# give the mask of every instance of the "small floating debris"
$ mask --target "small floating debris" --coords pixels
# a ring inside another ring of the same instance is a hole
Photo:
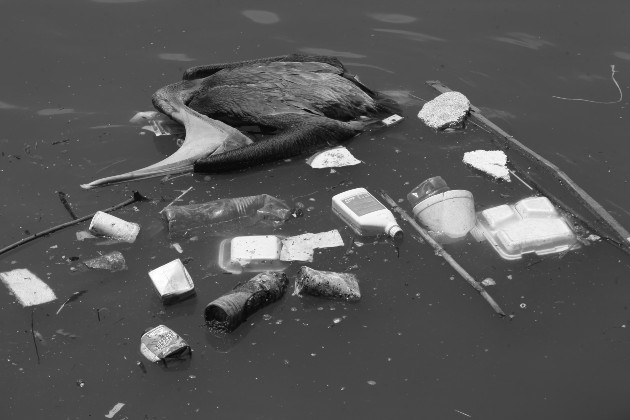
[[[137,236],[140,230],[140,226],[135,223],[131,223],[102,211],[98,211],[93,217],[88,230],[93,234],[118,240],[125,242],[131,243],[135,242]]]
[[[330,168],[348,166],[356,165],[362,162],[357,159],[343,146],[336,147],[319,152],[307,159],[307,164],[313,168],[319,169],[320,168]]]
[[[299,295],[303,293],[321,297],[342,299],[349,301],[358,301],[361,297],[358,281],[356,275],[349,273],[340,273],[328,271],[321,271],[315,270],[306,266],[302,266],[299,271],[295,283],[294,295]]]
[[[51,288],[33,273],[27,269],[16,269],[6,272],[0,273],[0,278],[5,285],[22,306],[26,307],[46,303],[55,300],[57,297]]]
[[[338,230],[335,229],[327,232],[317,233],[309,233],[282,239],[282,248],[280,254],[280,260],[285,261],[304,261],[313,262],[314,249],[321,248],[337,247],[345,245]]]
[[[230,332],[235,329],[251,315],[260,309],[280,299],[284,294],[289,283],[288,279],[284,273],[270,272],[264,272],[257,275],[246,282],[238,285],[227,293],[208,304],[205,309],[205,320],[210,329],[217,332]]]
[[[112,419],[125,405],[125,403],[120,402],[116,404],[115,405],[111,410],[110,410],[108,414],[105,415],[106,418]]]
[[[56,313],[57,316],[65,306],[66,305],[76,300],[81,296],[87,292],[87,290],[83,290],[75,292],[61,305]]]
[[[160,296],[164,304],[171,304],[185,299],[195,294],[194,284],[188,272],[179,258],[168,263],[149,272],[150,277],[156,290]]]
[[[509,171],[507,167],[507,155],[502,151],[498,150],[494,151],[476,150],[477,151],[466,152],[463,158],[463,162],[468,165],[487,174],[496,179],[501,179],[510,182],[511,180]]]
[[[150,329],[142,335],[141,340],[140,351],[146,358],[152,362],[165,361],[171,358],[177,358],[191,353],[191,347],[179,335],[169,328],[163,325]]]
[[[440,130],[457,127],[461,125],[468,114],[470,109],[470,102],[462,93],[452,91],[443,93],[432,100],[424,104],[417,116],[428,126],[436,130]]]
[[[491,278],[487,278],[483,280],[482,279],[481,284],[484,286],[489,287],[487,286],[492,286],[496,285],[496,282]]]
[[[108,270],[112,272],[126,270],[127,268],[126,262],[122,253],[118,251],[112,251],[110,253],[86,260],[82,263],[89,268],[95,269]]]

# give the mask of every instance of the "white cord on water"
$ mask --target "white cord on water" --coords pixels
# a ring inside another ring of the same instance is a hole
[[[568,98],[556,96],[552,96],[553,98],[572,101],[580,101],[598,104],[611,104],[620,103],[623,98],[623,94],[621,89],[613,74],[617,72],[614,65],[611,65],[611,77],[619,92],[620,96],[618,100],[605,102],[603,101],[597,101],[585,99],[575,98]]]

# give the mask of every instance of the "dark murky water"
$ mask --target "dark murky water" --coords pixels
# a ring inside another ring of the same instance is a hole
[[[22,308],[9,293],[0,293],[0,351],[3,369],[1,417],[13,419],[101,418],[118,402],[126,404],[113,418],[335,418],[532,419],[626,419],[630,414],[627,394],[630,362],[629,257],[605,242],[538,262],[501,260],[486,246],[465,242],[447,248],[475,278],[493,277],[498,284],[489,291],[514,318],[501,319],[428,247],[407,236],[399,257],[388,243],[366,245],[345,256],[338,247],[317,255],[313,268],[340,271],[357,264],[364,297],[358,305],[287,296],[256,314],[229,339],[216,340],[204,329],[203,306],[247,277],[221,274],[216,264],[217,237],[181,243],[198,292],[195,299],[165,308],[153,290],[146,272],[180,256],[170,245],[157,211],[191,185],[186,201],[266,193],[311,207],[304,218],[285,225],[279,232],[293,234],[339,228],[347,244],[351,233],[330,211],[330,196],[352,187],[383,188],[398,200],[428,176],[441,175],[453,186],[473,191],[478,209],[520,198],[527,192],[519,183],[497,185],[463,167],[462,153],[490,143],[485,133],[472,127],[464,133],[436,135],[415,117],[423,102],[405,102],[406,121],[397,126],[353,139],[347,146],[364,164],[331,172],[311,169],[300,159],[229,174],[185,176],[163,183],[158,179],[91,191],[80,190],[79,183],[153,163],[176,149],[172,139],[144,134],[127,120],[137,111],[151,109],[150,96],[159,87],[178,80],[187,66],[240,60],[301,51],[337,55],[373,89],[409,92],[426,99],[436,95],[423,81],[437,79],[469,96],[495,123],[559,166],[626,226],[630,226],[627,99],[610,104],[562,100],[554,96],[614,102],[620,97],[609,67],[625,94],[630,80],[629,5],[626,1],[539,1],[345,2],[341,9],[332,2],[264,2],[95,0],[50,2],[3,2],[0,44],[4,55],[0,100],[1,235],[5,244],[70,219],[55,191],[64,191],[77,214],[83,215],[125,200],[134,188],[155,200],[116,212],[119,217],[142,224],[143,232],[134,245],[101,246],[77,241],[74,234],[88,225],[61,231],[1,256],[0,271],[27,267],[54,288],[59,300],[36,308],[33,316],[41,362],[37,361],[31,333],[31,308]],[[138,350],[141,332],[162,322],[181,334],[195,350],[191,362],[166,368],[144,361]],[[71,272],[67,257],[87,258],[115,249],[125,253],[129,270],[115,273]],[[79,289],[88,291],[55,315],[60,303]],[[330,329],[336,317],[346,317]]]

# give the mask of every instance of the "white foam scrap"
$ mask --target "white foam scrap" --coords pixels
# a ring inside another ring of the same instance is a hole
[[[280,255],[280,259],[284,261],[306,261],[313,262],[314,249],[343,246],[344,243],[337,229],[326,232],[318,233],[309,233],[286,238],[282,240],[282,247]]]
[[[464,163],[471,166],[476,169],[480,170],[497,179],[502,179],[508,182],[511,181],[509,172],[507,168],[507,156],[503,151],[497,150],[493,151],[477,150],[476,151],[466,152],[463,158]]]
[[[21,305],[25,307],[46,303],[55,300],[56,296],[51,288],[33,273],[27,269],[15,269],[11,271],[0,273],[0,278],[5,285],[16,298]]]
[[[437,130],[455,126],[462,122],[470,110],[470,102],[462,93],[452,91],[443,93],[432,100],[424,104],[417,116],[428,126]]]
[[[343,146],[336,147],[319,152],[307,159],[307,164],[314,168],[325,168],[349,166],[355,165],[361,163],[361,161],[357,159]]]
[[[111,409],[110,409],[109,413],[104,416],[107,418],[112,419],[125,405],[125,403],[119,402]]]

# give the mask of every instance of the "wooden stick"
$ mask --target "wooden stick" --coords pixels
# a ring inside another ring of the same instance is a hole
[[[524,157],[537,163],[548,172],[562,185],[566,187],[573,196],[597,218],[608,229],[615,233],[612,237],[590,223],[581,218],[582,222],[625,252],[630,254],[630,233],[622,226],[594,199],[580,187],[555,165],[520,142],[483,116],[478,108],[471,105],[471,117],[474,122],[483,129],[493,134],[493,139],[498,146],[506,150],[511,149],[516,151]],[[562,205],[561,201],[529,176],[525,170],[520,172],[527,180],[551,199]],[[452,90],[439,81],[427,81],[426,83],[440,93],[450,92]],[[561,206],[570,210],[565,204]]]
[[[479,283],[460,265],[454,259],[447,251],[430,236],[428,232],[413,219],[405,210],[398,206],[395,202],[385,191],[381,190],[380,193],[384,200],[406,221],[422,236],[424,240],[432,246],[438,255],[445,259],[463,278],[471,286],[487,301],[497,314],[503,317],[507,315],[504,312],[492,297],[487,292],[481,284]]]
[[[179,195],[179,196],[172,201],[159,212],[159,214],[163,213],[165,210],[177,201],[187,193],[194,188],[192,186],[190,187]]]
[[[4,248],[0,249],[0,255],[1,255],[15,248],[31,241],[67,227],[72,226],[91,218],[97,213],[96,212],[71,221],[48,229],[30,236],[8,246]],[[144,196],[135,190],[133,193],[133,197],[121,203],[101,211],[106,212],[110,212],[139,201],[146,200]]]

